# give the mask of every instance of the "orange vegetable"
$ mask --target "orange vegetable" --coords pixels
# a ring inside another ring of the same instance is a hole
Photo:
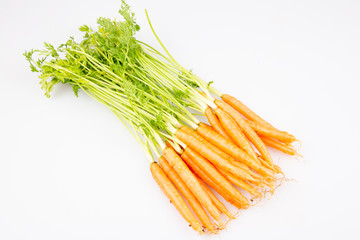
[[[242,201],[244,206],[249,204],[247,199],[229,183],[225,177],[221,175],[215,167],[198,153],[190,148],[188,146],[184,151],[203,172],[212,179],[214,183],[224,190],[230,196],[237,199],[238,199],[241,203]]]
[[[203,188],[208,194],[215,205],[219,210],[231,219],[233,219],[235,218],[225,206],[215,195],[204,182],[200,179],[199,180],[199,181],[203,187]]]
[[[264,126],[268,126],[270,128],[274,128],[274,127],[259,116],[248,108],[247,106],[240,101],[234,97],[226,94],[225,93],[222,97],[222,100],[238,111],[240,113],[247,118],[253,121],[263,124]]]
[[[262,195],[262,193],[261,193],[248,183],[242,180],[237,178],[231,174],[222,170],[220,170],[220,171],[225,178],[230,182],[236,186],[246,191],[252,195],[257,197],[261,197]]]
[[[184,218],[191,226],[194,230],[201,233],[202,232],[202,228],[200,223],[195,217],[175,187],[166,175],[162,168],[156,163],[152,162],[150,166],[151,173],[154,179],[158,184],[162,190],[165,194],[167,196]]]
[[[227,139],[231,141],[232,141],[231,137],[230,137],[222,126],[219,120],[210,107],[205,110],[205,114],[209,122],[215,131],[222,135]],[[199,124],[200,126],[205,123],[201,123]]]
[[[209,147],[208,148],[209,144],[205,139],[199,139],[188,133],[182,130],[183,128],[182,126],[176,133],[176,137],[184,143],[189,147],[193,149],[201,155],[207,159],[214,165],[222,169],[232,173],[234,175],[240,178],[244,178],[244,171],[230,163],[230,162],[219,155],[210,148]],[[202,127],[198,127],[198,129],[200,128]]]
[[[232,117],[220,108],[217,108],[215,112],[224,128],[229,136],[233,139],[236,144],[243,149],[244,149],[247,154],[255,159],[256,159],[256,155],[250,143],[244,134],[241,129],[237,124],[232,118]]]
[[[246,121],[251,128],[258,134],[264,136],[273,138],[283,142],[290,143],[291,143],[298,140],[292,135],[284,131],[276,130],[278,129],[268,127],[256,122],[255,122],[247,120]]]
[[[199,201],[206,209],[209,213],[220,225],[222,224],[221,217],[220,213],[216,207],[212,202],[210,198],[204,190],[197,179],[188,167],[172,148],[165,148],[163,151],[163,155],[170,165],[176,172]]]
[[[200,203],[183,181],[181,179],[178,174],[177,174],[163,157],[159,157],[159,162],[162,168],[172,182],[187,201],[195,213],[198,217],[205,228],[212,232],[215,232],[215,229],[210,219],[207,214],[204,210]]]
[[[243,208],[243,207],[242,203],[237,200],[238,199],[233,198],[226,192],[221,188],[215,184],[211,178],[199,168],[187,154],[187,153],[184,152],[181,156],[182,158],[193,172],[203,181],[206,183],[223,197],[224,199],[238,208]]]
[[[271,176],[274,174],[273,173],[261,165],[258,159],[254,159],[248,156],[248,154],[246,153],[236,145],[226,139],[221,135],[216,132],[209,129],[208,128],[198,127],[197,129],[197,133],[205,139],[229,155],[233,157],[233,158],[242,162],[261,174],[265,176]]]
[[[268,161],[273,166],[273,162],[271,157],[265,145],[256,133],[247,123],[236,110],[226,103],[222,101],[218,100],[215,100],[215,104],[226,112],[234,119],[237,124],[243,131],[246,136],[254,145],[259,151],[266,161]]]

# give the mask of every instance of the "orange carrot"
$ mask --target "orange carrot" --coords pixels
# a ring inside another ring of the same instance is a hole
[[[240,128],[237,124],[232,118],[232,117],[220,108],[217,108],[215,112],[225,130],[235,142],[238,146],[245,150],[245,151],[249,156],[254,158],[255,160],[256,158],[256,154],[248,140]]]
[[[262,124],[271,128],[275,128],[274,127],[259,116],[248,108],[247,106],[240,101],[234,97],[226,94],[225,93],[222,97],[222,100],[238,111],[240,113],[247,118],[251,120]]]
[[[236,199],[231,197],[230,195],[221,188],[214,183],[212,179],[201,170],[192,160],[187,154],[187,153],[184,152],[181,156],[182,158],[193,172],[203,181],[206,183],[223,197],[224,199],[238,208],[243,208],[243,204]]]
[[[236,176],[240,178],[244,178],[244,171],[230,163],[229,161],[223,158],[216,153],[210,148],[208,147],[209,143],[205,140],[200,140],[195,137],[194,136],[183,131],[182,130],[182,126],[176,133],[176,137],[181,141],[207,159],[216,166],[222,169],[230,172]]]
[[[239,161],[241,161],[256,171],[266,176],[271,176],[274,174],[262,166],[258,160],[258,159],[255,160],[247,155],[243,150],[233,143],[229,141],[216,132],[206,128],[200,127],[196,128],[200,136],[201,136],[208,141],[219,148],[223,151]]]
[[[232,151],[233,153],[234,149],[238,149],[241,154],[240,155],[235,157],[235,158],[240,156],[241,158],[250,157],[244,150],[238,147],[235,143],[228,140],[208,126],[202,124],[196,129],[196,133],[202,138],[200,139],[204,139],[209,142],[216,148],[217,148],[221,151],[231,156],[233,156]],[[184,127],[182,127],[182,130],[188,129],[190,128]],[[253,160],[260,164],[260,162],[256,159]]]
[[[246,182],[238,178],[237,178],[231,174],[222,170],[220,170],[220,171],[225,178],[230,182],[236,186],[246,191],[252,195],[257,197],[261,197],[263,195],[258,191],[252,186]]]
[[[293,147],[289,144],[285,144],[274,139],[268,137],[262,136],[260,134],[260,137],[266,145],[272,148],[280,151],[287,154],[291,155],[295,155],[297,154]]]
[[[231,107],[231,106],[224,102],[219,100],[214,100],[215,104],[229,114],[235,121],[242,130],[247,137],[254,145],[259,151],[266,161],[268,161],[273,166],[273,162],[271,157],[265,145],[259,137],[255,132],[247,123],[236,110]]]
[[[199,222],[192,213],[191,211],[177,190],[169,179],[166,175],[162,168],[156,163],[154,163],[154,162],[150,164],[150,169],[153,177],[160,187],[165,194],[167,196],[184,218],[191,226],[194,230],[201,233],[202,232],[202,228],[200,223]]]
[[[208,194],[216,207],[223,213],[231,219],[233,219],[235,218],[225,206],[215,195],[204,182],[200,179],[199,180],[199,181],[203,187],[203,188]]]
[[[213,150],[218,154],[227,160],[231,161],[235,161],[235,159],[234,159],[223,151],[218,148],[211,143],[209,141],[208,146],[209,147]],[[206,140],[202,137],[196,132],[187,127],[185,127],[181,129],[190,134],[191,134],[198,139],[203,141]],[[206,124],[201,122],[199,125],[199,127],[205,128],[211,130],[209,131],[214,131],[214,129],[210,126]]]
[[[206,127],[215,131],[217,130],[214,128],[214,127],[207,124],[203,122],[201,122],[200,121],[199,126],[204,127]],[[226,139],[229,139],[230,141],[229,137],[230,138],[228,135],[229,138]],[[225,136],[224,137],[226,138]]]
[[[206,159],[200,154],[189,147],[188,147],[184,150],[188,152],[188,155],[192,157],[193,158],[199,158],[198,162],[201,158],[201,160],[206,162],[203,164],[207,166],[205,167],[200,166],[205,172],[211,176],[216,178],[216,173],[207,173],[208,169],[205,168],[209,167],[209,168],[213,167],[213,170],[216,170],[214,166]],[[234,165],[241,176],[240,178],[244,180],[256,182],[260,181],[260,179],[255,177],[255,178],[245,169],[241,166],[236,165],[231,162],[227,161],[231,164]],[[200,162],[198,163],[198,165],[201,164]],[[219,156],[221,156],[220,153]]]
[[[280,167],[275,164],[273,166],[269,166],[271,165],[263,159],[261,155],[258,155],[258,158],[262,165],[269,169],[271,169],[273,172],[283,174],[283,173]]]
[[[221,217],[220,213],[207,194],[202,188],[200,184],[194,175],[187,166],[172,148],[165,148],[163,151],[163,155],[170,165],[176,172],[199,201],[207,210],[214,219],[221,225],[222,225]]]
[[[237,199],[245,205],[249,204],[247,199],[229,183],[225,177],[221,175],[215,167],[198,153],[190,148],[191,147],[187,147],[184,151],[202,171],[212,179],[214,183],[224,190],[224,191],[228,192],[230,196]]]
[[[250,177],[260,178],[259,177],[259,176],[254,173],[254,172],[250,170],[248,166],[241,162],[237,161],[232,157],[215,146],[212,143],[208,142],[207,145],[210,148],[216,153],[225,159],[231,162],[232,163],[236,163],[236,167],[237,166],[245,171],[243,176],[246,178],[250,175]],[[205,141],[205,139],[201,137],[198,133],[185,126],[185,127],[182,128],[183,131],[188,133],[192,135],[198,139],[198,140],[202,140]],[[208,128],[208,129],[213,131],[213,129],[209,126],[207,124],[201,123],[198,125],[201,127]],[[261,163],[259,162],[258,162],[259,164]]]
[[[166,158],[160,157],[159,162],[162,168],[167,175],[175,186],[187,201],[204,226],[207,229],[211,232],[215,232],[215,229],[210,219],[207,214],[204,210],[200,203],[190,190],[181,179],[178,174],[174,171],[165,159]]]
[[[227,139],[231,141],[232,141],[231,137],[226,133],[225,129],[224,129],[219,121],[219,120],[212,110],[213,109],[208,108],[205,110],[205,114],[209,122],[216,132],[217,132],[222,135]],[[204,123],[200,123],[200,125],[201,127],[201,124],[205,124]]]
[[[277,129],[268,127],[256,122],[255,122],[247,120],[246,121],[251,128],[257,133],[260,135],[277,139],[277,140],[288,143],[291,143],[297,140],[294,136],[284,131],[281,131]]]

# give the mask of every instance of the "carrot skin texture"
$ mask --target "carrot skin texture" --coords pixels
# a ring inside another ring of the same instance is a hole
[[[290,145],[279,142],[274,139],[263,136],[260,135],[260,137],[266,145],[272,148],[282,152],[286,154],[293,155],[297,155],[297,153],[295,149]]]
[[[247,169],[242,166],[238,166],[236,163],[235,167],[239,169],[236,170],[241,174],[241,179],[242,179],[250,181],[254,181],[255,182],[259,180],[255,178],[247,171]],[[209,163],[209,168],[213,167],[216,170],[215,168],[207,159],[203,158],[203,156],[197,152],[193,150],[190,147],[186,147],[188,148],[184,150],[188,152],[188,153],[192,158],[196,158],[203,159],[203,161]],[[221,156],[223,155],[225,158],[223,159],[227,160],[227,156],[228,157],[232,158],[230,156],[226,155],[226,153],[223,154],[214,150],[214,152],[215,152]],[[215,177],[215,174],[217,173],[209,173],[210,175]],[[203,168],[206,173],[207,170],[204,166]],[[227,161],[231,164],[234,165],[233,162]],[[211,147],[209,148],[214,149],[216,148],[211,148]],[[238,163],[240,163],[239,161]],[[221,178],[220,176],[219,178]]]
[[[232,139],[240,148],[244,149],[247,154],[255,159],[256,159],[256,155],[255,152],[251,146],[251,145],[239,126],[237,124],[228,113],[227,113],[220,108],[217,108],[215,112],[219,119],[222,125],[227,133]]]
[[[213,113],[212,109],[208,108],[205,110],[205,114],[209,122],[215,131],[222,135],[227,139],[231,141],[232,141],[231,137],[229,136],[221,124],[219,120],[215,114]],[[205,123],[201,123],[199,124],[200,126]]]
[[[291,143],[297,140],[294,136],[284,131],[281,131],[277,129],[268,127],[263,125],[260,123],[255,122],[247,120],[246,121],[248,124],[257,134],[268,137],[273,138],[279,141],[287,143]]]
[[[244,104],[239,100],[234,97],[227,94],[225,94],[221,97],[224,102],[225,102],[235,109],[240,113],[247,118],[251,120],[262,124],[271,128],[275,128],[272,125],[263,119],[250,109]]]
[[[165,194],[170,200],[183,217],[191,226],[194,230],[200,233],[202,233],[202,228],[200,223],[195,217],[183,199],[180,194],[172,183],[163,170],[157,163],[153,162],[150,166],[151,173],[154,179],[160,187]]]
[[[212,217],[221,224],[221,216],[218,210],[212,202],[210,198],[207,194],[202,188],[200,184],[197,179],[180,157],[173,149],[169,148],[165,148],[163,151],[163,155],[170,165],[176,172],[199,201],[207,210]]]
[[[275,164],[273,166],[269,166],[271,165],[260,156],[262,155],[258,155],[258,158],[262,165],[276,173],[280,173],[283,174],[283,173],[280,167]]]
[[[214,183],[212,179],[197,166],[187,154],[187,153],[184,152],[181,156],[182,158],[196,175],[203,181],[207,184],[222,196],[224,199],[238,208],[243,208],[243,207],[242,203],[233,198],[226,192]]]
[[[251,171],[249,167],[243,163],[236,160],[231,156],[226,153],[215,146],[211,143],[209,141],[206,145],[219,155],[230,162],[230,163],[234,164],[240,168],[244,171],[243,173],[244,179],[253,179],[251,178],[259,179],[259,176],[252,171]],[[196,132],[185,126],[182,130],[192,135],[198,139],[201,140],[201,139],[206,140],[202,137]],[[208,125],[200,122],[199,127],[201,127],[206,128],[212,131],[214,131],[211,126]]]
[[[203,187],[203,188],[208,194],[215,205],[219,210],[219,211],[223,213],[231,219],[235,219],[235,218],[225,206],[214,194],[204,182],[200,179],[199,180],[199,181]]]
[[[240,178],[244,177],[243,176],[243,170],[238,168],[232,164],[227,160],[223,158],[217,154],[210,148],[208,146],[208,142],[204,139],[205,140],[200,140],[192,135],[182,130],[183,128],[182,126],[176,133],[176,137],[181,141],[207,159],[213,164],[224,170],[231,172],[231,173]]]
[[[232,161],[236,161],[233,157],[226,153],[222,150],[217,147],[211,143],[209,141],[209,147],[224,158],[232,162]],[[199,132],[195,132],[188,128],[183,128],[183,130],[185,130],[190,134],[192,134],[199,139],[206,139],[204,138],[197,133]],[[210,126],[206,124],[200,122],[199,127],[207,129],[211,132],[214,132],[214,129]],[[231,142],[235,144],[233,141]],[[247,167],[246,165],[243,166]],[[261,163],[259,162],[258,162],[259,164]]]
[[[203,172],[213,180],[213,182],[225,191],[229,193],[230,196],[237,199],[245,205],[249,204],[247,199],[236,189],[233,187],[223,175],[219,173],[217,169],[209,162],[198,153],[193,150],[189,147],[187,147],[184,151]]]
[[[178,174],[177,174],[163,157],[159,157],[159,162],[162,168],[168,177],[183,196],[187,201],[205,228],[212,232],[215,232],[215,228],[207,214],[204,210],[200,203],[183,181],[181,179]]]
[[[261,197],[262,195],[262,194],[249,184],[244,181],[233,176],[233,175],[222,170],[220,170],[220,171],[225,178],[230,182],[236,186],[246,191],[252,195],[257,197]]]
[[[202,137],[211,143],[219,148],[227,154],[231,156],[235,159],[240,161],[244,163],[256,171],[264,175],[268,176],[272,176],[274,174],[267,169],[262,166],[258,160],[258,159],[255,160],[252,158],[235,144],[229,141],[216,132],[215,131],[211,131],[202,127],[198,127],[196,131]]]
[[[224,102],[219,100],[214,100],[215,104],[220,108],[221,108],[231,116],[242,130],[244,131],[244,133],[247,137],[254,145],[259,151],[266,161],[268,161],[273,166],[273,162],[271,157],[265,145],[256,133],[247,123],[236,110],[231,107],[231,106]]]

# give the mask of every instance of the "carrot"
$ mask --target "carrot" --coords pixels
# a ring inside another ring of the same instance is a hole
[[[160,157],[159,162],[162,168],[167,175],[175,186],[187,201],[206,229],[207,229],[211,232],[215,232],[215,229],[210,219],[207,214],[204,210],[200,203],[190,190],[181,179],[179,176],[172,168],[165,159],[164,157]]]
[[[255,159],[256,159],[256,155],[251,145],[245,136],[241,129],[237,124],[232,118],[232,117],[220,108],[217,108],[215,112],[219,119],[222,125],[226,131],[235,142],[238,146],[245,150],[245,151],[249,156],[254,158]]]
[[[235,159],[234,159],[230,156],[211,143],[209,141],[208,146],[209,147],[213,150],[218,154],[224,158],[230,161],[235,161]],[[202,137],[196,132],[187,127],[183,127],[182,130],[188,133],[193,135],[195,137],[200,140],[206,140]],[[215,130],[210,126],[206,124],[201,122],[199,125],[199,127],[205,128],[210,130],[213,131]]]
[[[215,178],[219,174],[214,173],[210,173],[208,172],[211,167],[212,169],[212,171],[216,170],[214,166],[206,159],[200,154],[189,147],[188,146],[185,150],[188,154],[190,156],[193,158],[197,158],[198,162],[199,161],[198,165],[203,163],[204,167],[200,166],[203,170],[211,176]],[[238,167],[237,165],[232,164],[232,162],[228,162],[238,168],[238,172],[239,172],[241,176],[240,178],[244,180],[256,182],[260,181],[259,180],[259,179],[252,177],[253,176],[241,166],[242,167]],[[217,177],[220,178],[220,176]]]
[[[217,117],[212,110],[213,109],[208,108],[205,110],[205,114],[209,122],[216,132],[217,132],[222,135],[227,139],[231,141],[232,141],[231,137],[230,137],[222,126]],[[203,123],[198,124],[201,126],[201,124],[205,124]]]
[[[182,130],[182,126],[176,133],[176,137],[184,143],[189,147],[193,149],[201,155],[203,156],[216,166],[217,166],[222,169],[230,172],[236,176],[240,178],[244,178],[244,172],[242,169],[238,168],[232,164],[227,160],[223,158],[212,150],[212,149],[208,147],[208,142],[204,139],[199,140],[195,137],[194,136],[183,131]]]
[[[196,165],[187,153],[184,152],[181,156],[182,158],[193,172],[203,181],[206,183],[223,197],[224,199],[238,208],[243,208],[243,204],[236,199],[231,197],[230,195],[217,185],[213,182],[214,181]]]
[[[277,139],[277,140],[288,143],[291,143],[298,140],[294,137],[294,136],[284,131],[280,131],[280,130],[263,125],[259,123],[247,120],[246,121],[251,128],[257,133],[260,135]]]
[[[295,155],[297,154],[293,147],[289,144],[285,144],[274,139],[263,136],[260,135],[260,137],[266,145],[272,148],[280,151],[287,154],[291,155]]]
[[[235,219],[235,218],[225,206],[215,195],[204,182],[200,179],[199,180],[203,188],[208,194],[215,205],[219,210],[231,219]]]
[[[150,164],[150,169],[153,177],[160,187],[165,194],[170,200],[181,214],[183,217],[191,226],[195,231],[202,233],[202,228],[200,223],[199,222],[192,213],[191,211],[175,187],[166,175],[162,168],[156,163],[154,162]]]
[[[243,174],[243,175],[245,179],[247,178],[249,179],[253,177],[258,178],[260,177],[254,173],[254,172],[250,170],[248,166],[241,162],[237,161],[232,157],[221,150],[212,144],[213,143],[208,142],[207,145],[210,148],[216,153],[225,159],[229,161],[234,164],[235,162],[237,166],[245,171]],[[182,129],[183,131],[188,133],[192,135],[198,139],[199,140],[205,140],[196,132],[185,126]],[[199,126],[202,127],[210,129],[208,130],[213,130],[212,127],[207,125],[208,124],[200,123]],[[259,162],[258,162],[259,164],[261,163]]]
[[[252,186],[246,182],[240,179],[235,177],[231,174],[222,170],[219,170],[226,179],[233,184],[238,187],[246,191],[252,195],[258,197],[262,197],[262,193],[261,193],[258,191]]]
[[[270,128],[274,128],[271,124],[267,122],[255,113],[252,111],[244,104],[240,101],[234,97],[226,94],[225,93],[222,97],[222,100],[238,111],[240,113],[247,118],[253,121],[263,124],[264,126],[268,126]]]
[[[214,219],[222,226],[221,216],[218,210],[212,202],[210,198],[207,194],[202,188],[200,184],[194,175],[187,166],[172,148],[165,148],[163,151],[163,155],[170,165],[176,172],[199,201],[207,210]]]
[[[202,139],[204,139],[208,141],[221,151],[224,152],[229,155],[234,157],[232,151],[233,153],[234,149],[238,149],[240,153],[238,157],[237,155],[235,158],[239,157],[242,159],[247,157],[248,158],[250,157],[245,151],[238,147],[235,143],[228,140],[218,133],[211,128],[205,125],[199,125],[199,126],[196,130],[196,131],[201,138]],[[256,159],[253,160],[260,164],[260,162]],[[186,129],[186,127],[182,127],[182,131]]]
[[[213,130],[213,131],[217,131],[216,130],[214,127],[207,124],[203,122],[200,122],[198,125],[201,127],[206,127]],[[229,140],[231,140],[229,136],[227,135],[229,138],[228,138],[224,136],[226,138]],[[218,133],[222,135],[222,134],[218,132]]]
[[[263,167],[257,159],[256,160],[247,155],[245,152],[236,145],[226,139],[216,132],[206,128],[200,127],[196,128],[200,136],[201,136],[211,143],[213,144],[229,155],[238,160],[241,161],[256,171],[266,176],[271,176],[274,174],[267,169]]]
[[[262,165],[268,168],[269,169],[270,169],[276,173],[279,173],[284,175],[280,167],[275,164],[272,166],[268,165],[270,164],[264,160],[261,155],[258,155],[258,158]]]
[[[249,204],[247,199],[229,183],[225,177],[220,174],[216,168],[208,161],[200,155],[200,154],[193,150],[189,147],[187,147],[184,151],[202,171],[212,179],[214,183],[224,190],[224,191],[228,192],[231,197],[238,199],[241,203],[242,201],[244,206]]]
[[[236,110],[231,107],[231,106],[224,102],[219,100],[214,100],[215,104],[220,108],[221,108],[226,112],[235,120],[238,125],[244,132],[244,133],[247,137],[254,145],[259,151],[266,161],[268,161],[273,166],[273,162],[271,157],[265,145],[259,137],[255,132],[247,123]]]

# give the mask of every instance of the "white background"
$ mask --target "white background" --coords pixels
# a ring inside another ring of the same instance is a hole
[[[95,27],[97,16],[118,17],[117,11],[121,1],[30,1],[2,0],[0,10],[0,233],[1,240],[22,239],[50,240],[65,239],[321,239],[359,239],[358,227],[360,210],[358,193],[359,181],[359,142],[360,18],[360,1],[171,1],[129,1],[142,29],[136,37],[159,48],[145,20],[144,8],[148,9],[153,23],[160,37],[177,60],[207,81],[215,80],[214,86],[224,92],[235,95],[271,123],[294,134],[302,141],[304,161],[274,153],[274,160],[281,165],[288,178],[296,179],[281,185],[272,198],[244,212],[217,236],[198,236],[184,221],[151,178],[148,163],[140,147],[111,112],[81,92],[77,99],[69,86],[57,85],[50,99],[43,97],[36,74],[31,73],[22,53],[32,48],[41,48],[44,40],[57,45],[71,35],[79,37],[78,27],[85,23]]]

